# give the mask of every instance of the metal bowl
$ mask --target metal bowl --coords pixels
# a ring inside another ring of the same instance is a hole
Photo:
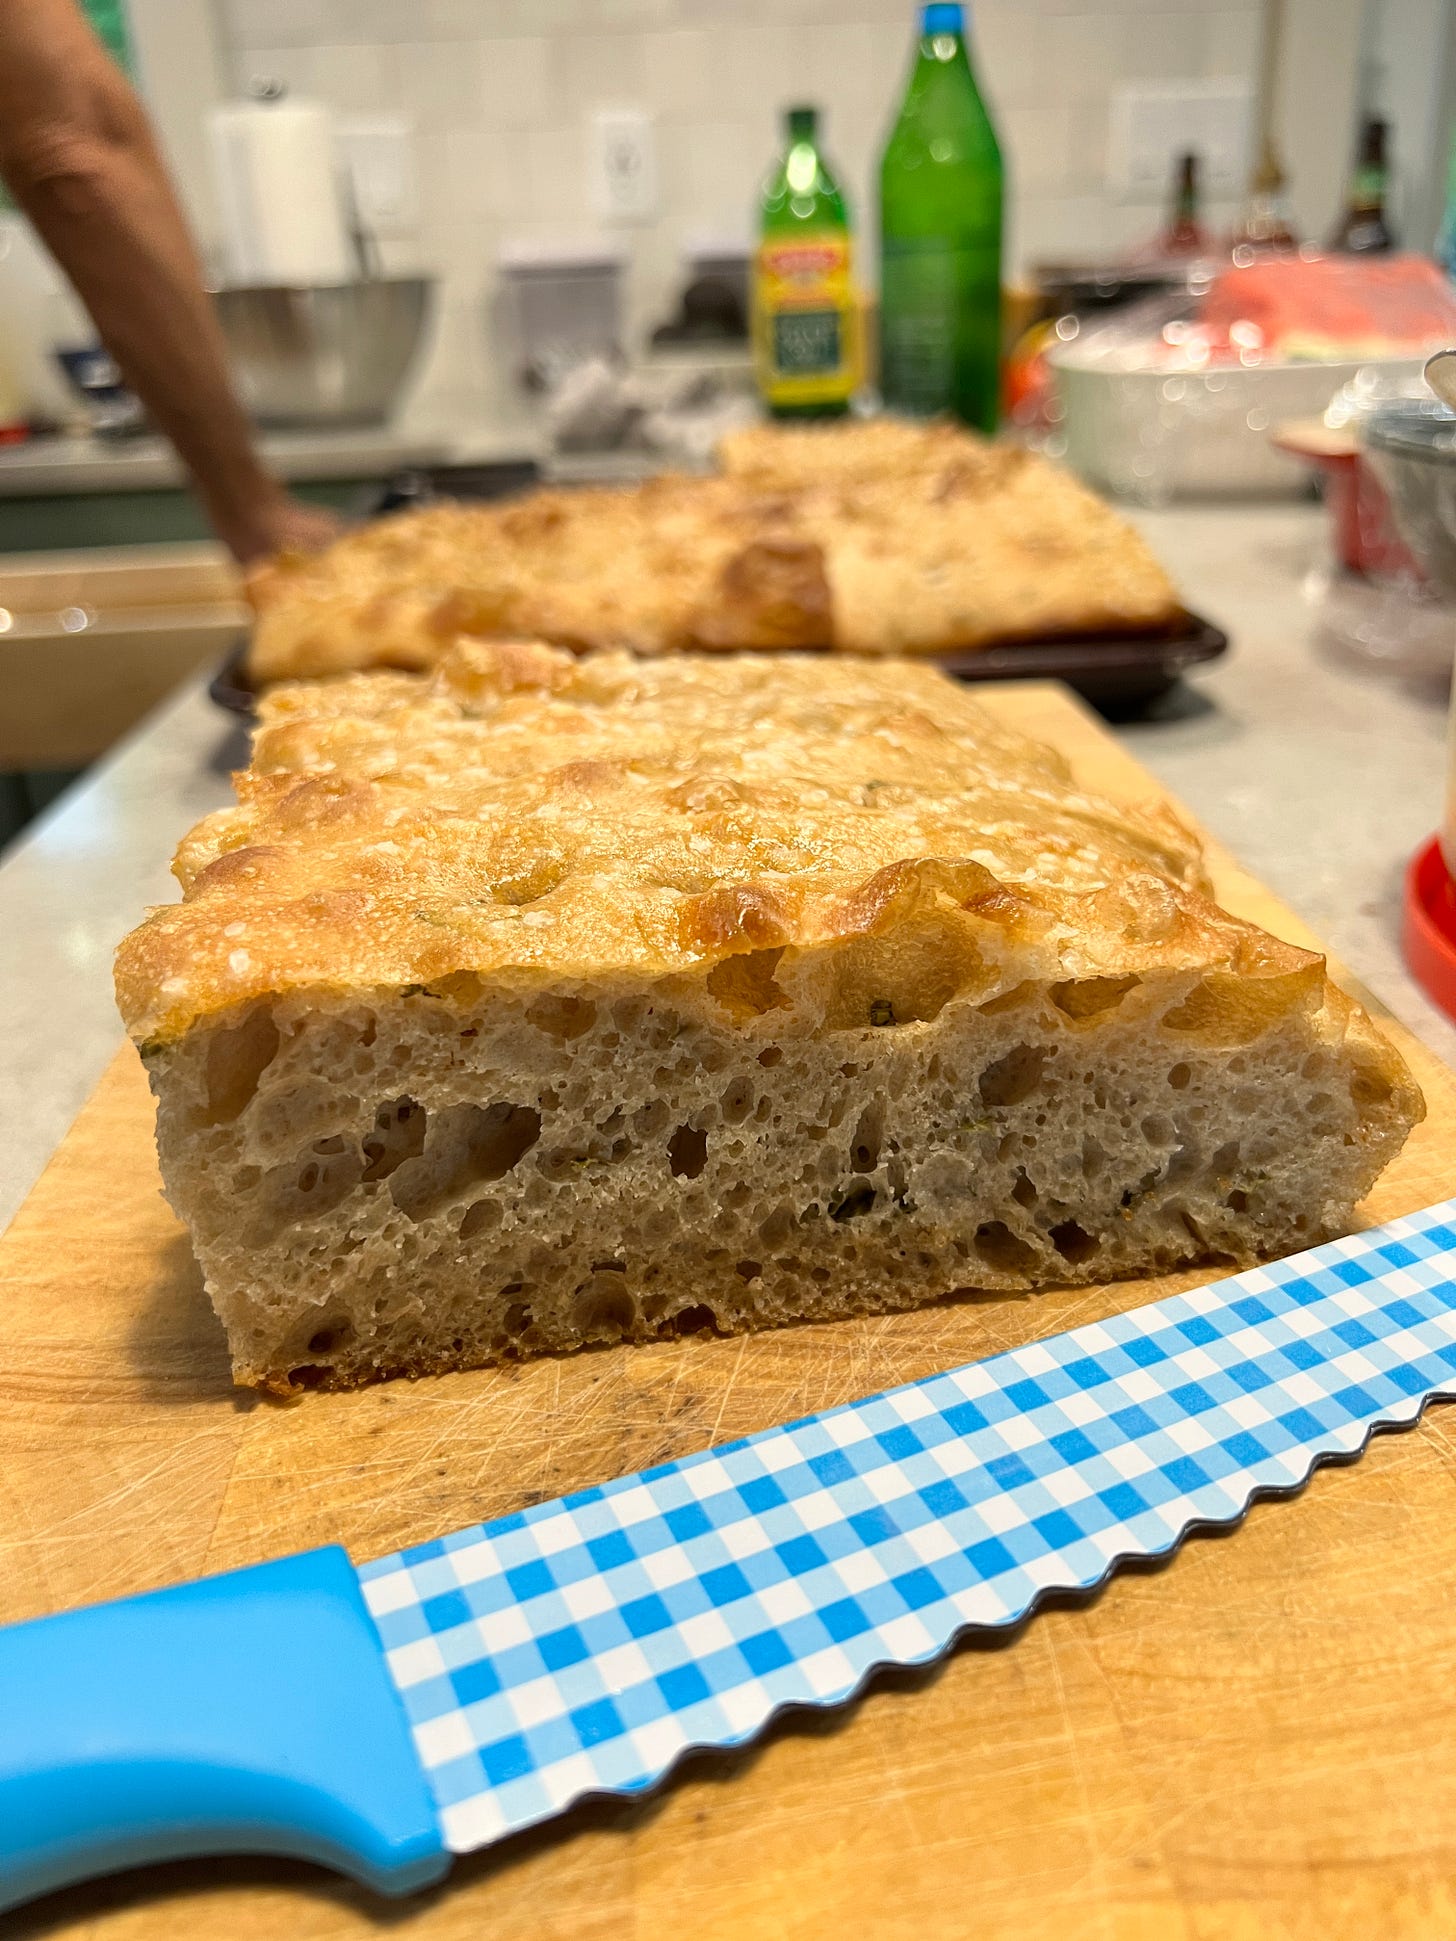
[[[1456,413],[1432,400],[1407,399],[1381,408],[1362,424],[1362,442],[1389,497],[1402,538],[1429,579],[1448,594],[1456,595]]]
[[[212,292],[245,407],[259,424],[271,426],[346,426],[378,423],[390,414],[417,350],[431,306],[435,280],[421,277],[381,277],[328,286],[225,287]]]

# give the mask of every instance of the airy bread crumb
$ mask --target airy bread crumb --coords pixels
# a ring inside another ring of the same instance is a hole
[[[1003,1291],[1285,1252],[1336,1233],[1424,1108],[1403,1063],[1309,953],[1279,942],[1208,901],[1197,843],[1176,819],[1081,794],[1056,756],[1000,729],[953,684],[922,666],[739,658],[645,663],[519,644],[460,648],[431,683],[384,675],[282,691],[270,701],[237,808],[200,824],[178,854],[185,900],[152,916],[121,948],[117,988],[157,1091],[163,1179],[190,1230],[242,1381],[288,1392],[702,1327],[736,1330],[918,1305],[963,1286]]]

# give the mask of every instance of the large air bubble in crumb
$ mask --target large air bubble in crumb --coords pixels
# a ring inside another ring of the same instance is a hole
[[[215,1031],[208,1046],[205,1071],[206,1106],[203,1124],[212,1125],[228,1124],[237,1119],[252,1101],[262,1076],[278,1052],[281,1034],[267,1006],[259,1006],[249,1011],[239,1024]]]
[[[704,1169],[707,1156],[707,1131],[684,1124],[675,1131],[668,1143],[669,1165],[674,1176],[692,1179],[698,1177]]]
[[[411,1097],[403,1096],[386,1102],[377,1109],[373,1129],[363,1142],[363,1151],[366,1163],[363,1178],[367,1184],[390,1177],[406,1160],[417,1157],[423,1150],[427,1127],[427,1115],[424,1107]]]
[[[996,1109],[1019,1104],[1030,1097],[1041,1085],[1048,1052],[1046,1048],[1019,1044],[986,1067],[979,1078],[979,1091],[984,1104]]]
[[[391,1191],[400,1211],[415,1222],[427,1218],[477,1185],[500,1179],[513,1169],[539,1138],[542,1120],[536,1109],[501,1101],[486,1107],[460,1105],[435,1114],[422,1155],[401,1165],[390,1181]]]

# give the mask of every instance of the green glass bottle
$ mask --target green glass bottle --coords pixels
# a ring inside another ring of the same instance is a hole
[[[114,59],[126,72],[131,73],[130,46],[122,0],[84,0],[84,10],[93,29]]]
[[[1003,167],[998,140],[970,64],[961,5],[931,4],[923,7],[919,44],[904,102],[883,154],[880,173],[881,254],[881,390],[887,408],[916,415],[949,412],[984,431],[994,431],[999,413]]]
[[[801,105],[787,111],[787,149],[767,183],[761,207],[760,234],[753,283],[753,337],[759,390],[775,416],[830,416],[844,413],[859,382],[858,320],[852,278],[851,229],[845,200],[817,145],[817,110]]]

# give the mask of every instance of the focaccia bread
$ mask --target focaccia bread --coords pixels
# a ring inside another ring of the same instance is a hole
[[[916,420],[886,415],[862,420],[836,420],[800,423],[760,421],[726,433],[718,442],[716,456],[719,469],[727,476],[770,490],[793,491],[809,487],[850,485],[872,480],[909,479],[953,468],[976,471],[992,479],[1017,469],[1025,455],[1018,447],[993,441],[947,418]]]
[[[1004,730],[946,678],[920,665],[751,657],[580,660],[544,646],[470,644],[455,651],[429,683],[391,673],[281,689],[268,702],[237,806],[204,820],[178,852],[183,902],[157,910],[120,948],[118,998],[152,1078],[165,1189],[189,1228],[242,1382],[286,1391],[704,1327],[738,1330],[909,1307],[965,1286],[1007,1291],[1292,1250],[1337,1232],[1424,1107],[1403,1063],[1310,955],[1232,917],[1209,900],[1197,843],[1173,815],[1084,795],[1055,754]]]
[[[644,656],[680,649],[826,648],[862,654],[937,653],[1058,634],[1167,627],[1181,611],[1168,579],[1128,522],[1065,472],[1034,455],[941,423],[921,427],[892,419],[812,430],[757,427],[724,441],[722,477],[661,477],[632,488],[547,489],[506,504],[439,505],[376,523],[341,539],[320,556],[277,559],[251,577],[256,614],[248,671],[256,684],[377,667],[430,668],[457,637],[537,637],[578,650],[619,646]]]

